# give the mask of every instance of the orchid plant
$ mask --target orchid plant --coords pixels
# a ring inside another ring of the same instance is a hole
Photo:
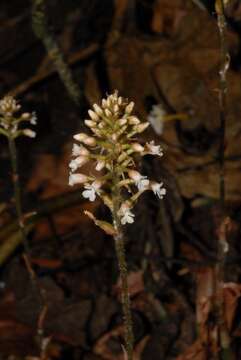
[[[95,224],[114,237],[122,287],[122,301],[124,317],[126,352],[129,360],[133,358],[133,334],[128,287],[123,230],[123,225],[132,224],[135,218],[133,208],[141,194],[149,189],[161,200],[166,193],[162,182],[158,183],[149,179],[137,171],[136,156],[152,155],[163,156],[162,148],[152,141],[143,145],[137,141],[137,136],[149,126],[148,122],[142,123],[137,116],[133,115],[134,103],[122,98],[116,91],[105,99],[103,99],[101,105],[94,104],[92,109],[88,111],[90,118],[85,120],[85,124],[93,134],[81,133],[74,135],[75,143],[72,150],[73,160],[69,163],[70,168],[69,185],[79,184],[84,188],[82,196],[92,202],[99,197],[109,209],[112,215],[112,223],[96,219],[92,213],[85,210],[85,214],[93,220]],[[100,175],[85,174],[78,171],[81,167],[89,161],[95,162],[95,168]]]

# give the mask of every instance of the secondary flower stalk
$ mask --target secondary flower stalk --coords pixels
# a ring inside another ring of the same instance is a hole
[[[94,222],[98,226],[103,229],[106,233],[114,237],[122,287],[122,303],[124,319],[126,351],[128,360],[133,360],[133,347],[134,339],[133,335],[128,284],[128,277],[123,230],[124,225],[133,223],[135,219],[133,209],[139,197],[143,192],[148,190],[152,191],[158,198],[162,199],[166,192],[162,182],[158,183],[149,180],[146,176],[139,173],[136,168],[136,156],[153,155],[162,156],[163,152],[159,145],[155,145],[153,141],[144,145],[138,143],[136,137],[148,127],[149,123],[142,123],[136,116],[132,115],[134,104],[119,96],[117,91],[103,99],[101,105],[94,104],[93,109],[88,112],[90,119],[86,119],[85,123],[92,134],[83,133],[77,134],[73,138],[81,144],[74,144],[72,154],[74,158],[70,163],[70,170],[69,185],[80,184],[84,189],[82,196],[90,201],[95,201],[97,196],[101,198],[104,203],[109,209],[112,215],[112,224],[95,218],[90,212],[85,212]],[[95,168],[99,173],[99,177],[74,172],[90,160],[95,162]]]
[[[36,280],[35,274],[31,266],[30,252],[31,253],[25,228],[25,220],[22,208],[21,193],[18,170],[17,151],[15,140],[20,136],[26,136],[32,138],[36,136],[36,133],[32,130],[26,127],[26,122],[35,126],[37,118],[35,113],[25,113],[19,114],[21,107],[12,96],[5,96],[0,102],[0,134],[4,135],[8,139],[8,143],[11,163],[15,205],[18,223],[24,249],[26,263],[31,279],[32,284],[38,295],[43,306],[45,305],[44,294]],[[42,329],[38,329],[41,334],[42,334]]]
[[[21,125],[28,123],[35,125],[36,123],[36,113],[22,113],[21,115],[17,115],[22,106],[11,96],[5,96],[0,102],[0,134],[6,136],[8,140],[9,149],[11,162],[13,177],[15,204],[19,227],[22,237],[23,243],[27,257],[28,255],[29,257],[30,251],[25,230],[23,213],[21,203],[21,194],[19,180],[17,158],[17,151],[15,141],[16,138],[20,136],[35,137],[36,133],[32,130]]]

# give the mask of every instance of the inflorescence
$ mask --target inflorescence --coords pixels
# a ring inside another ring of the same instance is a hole
[[[154,141],[147,143],[143,146],[136,140],[136,136],[141,133],[148,127],[149,123],[142,123],[137,117],[132,114],[134,106],[134,102],[129,102],[125,99],[119,96],[117,91],[102,100],[101,106],[94,104],[93,109],[88,111],[90,119],[85,120],[85,124],[93,134],[80,133],[73,136],[78,143],[73,144],[72,154],[74,158],[69,164],[70,170],[69,185],[81,184],[84,188],[82,194],[84,198],[94,201],[98,195],[111,210],[113,210],[113,203],[111,195],[113,188],[117,186],[121,193],[125,188],[125,196],[121,197],[122,201],[118,210],[118,214],[121,220],[122,225],[134,222],[134,215],[132,209],[140,195],[146,190],[150,190],[161,199],[166,194],[166,190],[163,186],[162,182],[158,183],[150,180],[145,176],[140,174],[136,169],[136,164],[135,160],[136,154],[143,156],[148,154],[152,155],[163,156],[163,152],[160,146],[154,144]],[[101,172],[98,177],[77,172],[80,168],[90,160],[95,161],[95,169]],[[127,193],[131,194],[127,200]]]

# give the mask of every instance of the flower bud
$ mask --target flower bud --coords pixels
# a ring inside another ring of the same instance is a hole
[[[88,113],[91,119],[95,121],[98,121],[99,119],[98,115],[92,110],[88,110]]]
[[[36,136],[36,132],[30,129],[25,129],[21,131],[23,132],[23,134],[28,137],[33,138],[37,137]]]
[[[122,118],[118,120],[119,125],[122,126],[126,124],[127,123],[127,119],[126,118]]]
[[[115,134],[112,134],[111,138],[114,142],[117,141],[117,134],[113,133]]]
[[[147,121],[146,123],[142,123],[138,125],[135,126],[134,130],[138,133],[142,133],[149,125],[149,124]]]
[[[120,156],[118,157],[117,162],[120,163],[125,160],[128,156],[129,155],[125,152],[122,152]]]
[[[93,107],[95,111],[95,113],[99,115],[100,116],[104,115],[103,114],[103,111],[99,105],[95,104],[94,103]]]
[[[84,133],[80,133],[75,135],[74,134],[73,138],[78,141],[83,142],[88,136]]]
[[[95,168],[97,171],[101,171],[105,166],[105,161],[103,160],[99,160],[97,163]]]
[[[82,184],[88,181],[88,176],[87,176],[83,174],[70,174],[69,179],[69,185],[72,186],[76,184]]]
[[[21,116],[22,119],[25,120],[29,120],[31,118],[31,114],[26,112],[27,113],[23,113]]]
[[[118,104],[115,104],[113,109],[116,114],[119,110],[119,108]]]
[[[89,127],[91,128],[96,126],[96,122],[92,120],[87,119],[83,121],[85,122],[85,124]]]
[[[118,105],[121,106],[123,102],[123,98],[122,97],[118,97]]]
[[[132,111],[134,107],[134,102],[133,101],[131,102],[126,106],[125,111],[127,114],[130,114]]]
[[[96,144],[96,139],[94,137],[90,137],[86,136],[88,137],[84,140],[83,139],[83,143],[89,146],[95,146]]]
[[[136,125],[140,124],[140,120],[135,116],[129,116],[128,119],[129,124],[132,125]]]
[[[112,96],[111,95],[107,97],[106,101],[107,107],[111,107],[112,103]]]
[[[136,152],[140,152],[140,153],[144,151],[144,147],[138,143],[133,143],[131,146],[134,151]]]
[[[105,108],[109,105],[107,105],[107,100],[106,99],[102,99],[102,107]]]
[[[109,109],[105,109],[105,115],[108,117],[112,117],[112,114],[110,110]]]

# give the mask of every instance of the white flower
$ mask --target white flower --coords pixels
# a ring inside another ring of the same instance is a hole
[[[151,188],[153,192],[156,196],[158,196],[159,200],[160,198],[161,200],[166,193],[166,189],[163,186],[163,182],[159,183],[153,182],[151,184]]]
[[[151,143],[146,143],[146,148],[148,153],[154,155],[163,156],[163,152],[161,147],[159,146],[161,145],[155,145],[154,141],[149,142]]]
[[[131,223],[130,224],[134,222],[134,219],[135,215],[131,212],[130,205],[129,206],[128,202],[124,202],[121,206],[118,212],[118,214],[121,218],[121,224],[124,225],[127,223]]]
[[[127,210],[123,216],[122,216],[121,220],[121,224],[124,225],[127,223],[131,223],[130,224],[134,222],[134,217],[135,215],[130,211],[132,210]]]
[[[146,176],[141,175],[140,173],[134,170],[129,170],[128,173],[129,177],[134,180],[135,184],[140,192],[141,191],[145,190],[148,187],[149,183],[149,181]]]
[[[73,160],[69,163],[69,167],[70,167],[72,172],[76,171],[77,169],[83,165],[88,161],[88,157],[86,156],[78,156],[77,158]]]
[[[91,202],[95,201],[96,197],[96,194],[100,194],[99,193],[98,189],[99,190],[101,186],[101,184],[98,180],[96,181],[95,181],[91,184],[86,184],[84,187],[86,190],[83,191],[82,196],[85,198],[90,200]]]
[[[164,117],[166,114],[166,113],[161,104],[157,104],[159,105],[153,105],[152,109],[147,118],[148,118],[148,120],[152,126],[155,132],[159,135],[160,135],[163,133],[164,123]]]
[[[69,179],[69,185],[72,186],[76,184],[81,184],[85,183],[88,179],[88,177],[86,175],[82,174],[70,174]]]

